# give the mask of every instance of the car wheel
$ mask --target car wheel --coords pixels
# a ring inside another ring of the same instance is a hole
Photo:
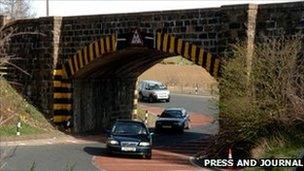
[[[112,155],[112,151],[108,148],[107,147],[106,152],[108,155]]]
[[[189,121],[187,121],[187,124],[186,129],[190,129],[191,126]]]
[[[170,102],[170,98],[165,100],[167,101],[165,102]]]
[[[152,103],[154,102],[154,98],[151,96],[149,96],[149,102]]]
[[[158,133],[159,129],[155,126],[154,131],[154,133]]]
[[[152,154],[150,153],[143,156],[145,157],[143,158],[148,159],[152,159]]]
[[[183,134],[184,132],[184,126],[178,130],[179,135],[180,134]]]
[[[139,93],[139,101],[142,102],[144,101],[142,93]]]

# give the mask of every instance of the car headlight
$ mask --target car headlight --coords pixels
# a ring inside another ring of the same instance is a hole
[[[140,142],[139,146],[150,146],[150,143],[148,142]]]
[[[108,142],[106,143],[113,145],[115,145],[119,144],[118,141],[114,140],[108,140]]]

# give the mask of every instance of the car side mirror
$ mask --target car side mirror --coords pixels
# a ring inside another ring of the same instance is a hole
[[[150,132],[149,136],[151,141],[152,141],[155,134],[152,132]]]
[[[150,142],[151,146],[153,143],[153,138],[154,140],[153,136],[154,138],[154,133],[152,131],[149,135]]]

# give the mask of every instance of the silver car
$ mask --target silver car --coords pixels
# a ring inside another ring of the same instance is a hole
[[[140,101],[144,101],[146,100],[150,102],[151,103],[155,101],[166,100],[164,101],[169,102],[170,100],[170,92],[165,85],[160,82],[151,80],[144,80],[140,82],[138,90],[139,92],[139,99]]]

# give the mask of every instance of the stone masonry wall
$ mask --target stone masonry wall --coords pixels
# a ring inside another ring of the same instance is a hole
[[[98,78],[96,79],[90,79],[74,80],[73,104],[75,132],[78,133],[83,133],[94,132],[102,130],[109,127],[111,123],[117,119],[130,119],[133,108],[134,89],[136,81],[136,79],[130,79],[126,78],[120,79],[112,79]]]
[[[12,69],[7,77],[11,81],[18,83],[20,91],[36,106],[43,112],[47,114],[52,114],[52,96],[53,92],[52,81],[52,72],[55,66],[64,61],[82,47],[89,45],[92,41],[113,33],[126,33],[135,28],[150,33],[154,33],[158,31],[167,32],[185,40],[196,44],[222,57],[227,54],[231,56],[231,45],[244,41],[247,43],[248,49],[253,48],[253,43],[260,41],[263,36],[274,37],[280,36],[284,34],[291,36],[299,34],[303,36],[304,20],[304,2],[295,2],[291,3],[258,5],[241,5],[223,6],[219,8],[202,9],[180,10],[138,13],[99,15],[67,17],[47,17],[35,19],[24,20],[20,20],[8,23],[7,27],[13,27],[19,32],[36,32],[43,33],[44,36],[32,34],[19,35],[13,38],[10,44],[9,51],[21,59],[13,62],[28,72],[30,76],[23,74],[15,69]]]
[[[23,20],[19,20],[11,22],[6,25],[7,28],[13,28],[18,35],[15,35],[11,38],[10,45],[7,49],[8,55],[14,55],[13,59],[10,61],[28,73],[29,75],[23,73],[14,67],[10,67],[8,75],[6,77],[27,99],[41,111],[46,114],[52,115],[52,98],[53,94],[52,87],[52,72],[54,68],[53,63],[53,17],[34,19]]]
[[[137,13],[124,14],[100,15],[77,17],[64,17],[62,21],[61,42],[59,54],[59,58],[64,60],[75,53],[79,49],[90,44],[93,41],[98,39],[102,36],[108,35],[114,33],[120,34],[121,33],[128,33],[132,29],[136,28],[149,33],[154,33],[157,31],[167,32],[190,42],[194,42],[199,45],[211,50],[213,53],[217,53],[218,35],[220,31],[220,8],[215,8],[213,9],[198,9],[192,10],[170,11],[157,12]]]
[[[290,36],[298,34],[303,35],[304,33],[304,2],[295,2],[291,3],[275,4],[271,4],[259,5],[258,8],[256,34],[257,37],[260,38],[263,36],[272,37],[278,37],[284,35],[288,35]]]

